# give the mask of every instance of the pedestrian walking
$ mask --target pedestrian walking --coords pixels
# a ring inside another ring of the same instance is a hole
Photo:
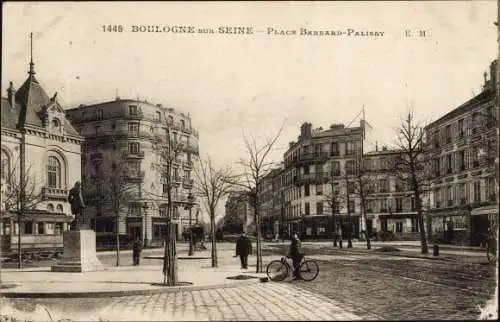
[[[133,264],[134,266],[138,266],[140,262],[140,255],[142,248],[142,243],[140,239],[138,238],[137,237],[133,244]]]
[[[247,269],[248,267],[248,256],[252,251],[252,245],[250,240],[246,235],[244,231],[237,240],[236,243],[236,254],[234,257],[240,256],[241,266],[242,269]]]
[[[304,255],[301,248],[301,242],[297,234],[298,233],[293,233],[290,246],[289,249],[288,257],[292,258],[294,268],[292,276],[293,280],[301,279],[300,278],[299,265]]]

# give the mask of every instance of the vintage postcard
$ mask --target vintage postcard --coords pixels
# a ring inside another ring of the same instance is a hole
[[[4,2],[2,14],[0,273],[1,280],[0,313],[2,321],[355,320],[498,319],[498,156],[500,91],[498,1],[484,1],[381,1],[281,2],[275,1],[189,2]]]

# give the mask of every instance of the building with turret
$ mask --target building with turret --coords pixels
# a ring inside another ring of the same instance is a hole
[[[1,97],[1,214],[0,229],[2,249],[17,249],[17,234],[22,234],[24,246],[36,248],[52,247],[56,245],[62,246],[62,234],[73,220],[68,199],[68,191],[81,177],[81,146],[83,139],[67,119],[64,108],[59,102],[56,93],[49,97],[35,75],[35,65],[32,58],[29,66],[28,79],[16,90],[12,81],[7,91],[7,97]],[[23,185],[25,189],[25,198],[21,198]],[[22,221],[18,224],[18,213]]]

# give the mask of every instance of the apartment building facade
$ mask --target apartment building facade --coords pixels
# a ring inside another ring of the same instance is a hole
[[[349,191],[350,197],[348,201],[345,197],[333,207],[327,201],[327,196],[332,193],[332,186],[339,190],[339,194],[346,195],[348,191],[348,182],[354,180],[356,160],[363,152],[364,120],[359,127],[346,127],[342,124],[335,124],[325,131],[321,128],[312,130],[312,123],[303,123],[298,141],[289,143],[289,148],[284,154],[283,193],[288,232],[298,232],[305,238],[327,238],[332,236],[333,225],[332,212],[336,214],[336,225],[346,238],[349,228],[353,237],[359,236],[360,227],[359,215],[360,211],[359,200]]]
[[[261,230],[266,238],[276,238],[276,235],[281,236],[281,235],[288,236],[288,233],[286,228],[284,195],[283,182],[283,163],[280,167],[272,169],[259,182],[259,196],[261,220]]]
[[[57,98],[57,93],[50,98],[35,76],[34,64],[31,60],[27,80],[16,90],[12,82],[7,90],[7,97],[2,97],[1,102],[1,214],[0,229],[2,249],[10,247],[17,249],[17,236],[21,233],[23,246],[38,248],[62,246],[62,232],[67,230],[74,219],[67,199],[69,190],[80,178],[80,152],[83,139],[66,118],[64,110]],[[26,195],[20,228],[17,221],[17,215],[20,208],[21,169],[24,169],[24,176]],[[21,151],[24,151],[24,165],[22,164]]]
[[[97,176],[111,176],[113,171],[105,171],[120,164],[126,168],[126,181],[131,197],[126,199],[126,205],[120,211],[120,219],[118,223],[119,236],[126,242],[140,237],[146,245],[161,245],[167,230],[167,217],[166,210],[168,182],[172,182],[173,222],[176,226],[178,239],[189,226],[189,211],[192,211],[191,222],[199,211],[199,203],[190,197],[195,196],[192,190],[194,183],[193,166],[199,153],[198,140],[198,133],[194,127],[190,116],[159,104],[152,104],[142,100],[118,99],[91,105],[83,105],[67,110],[67,114],[74,126],[85,139],[82,149],[82,178],[84,190],[95,192],[87,200],[87,212],[92,219],[98,242],[104,243],[108,242],[112,243],[117,228],[116,221],[109,201],[104,201],[96,186],[99,181]],[[160,152],[154,147],[157,139],[166,139],[179,143],[180,148],[172,164],[171,181],[167,181],[155,167],[160,162],[159,157]]]
[[[482,92],[471,99],[430,124],[425,128],[427,139],[427,149],[432,169],[433,177],[430,183],[429,228],[434,239],[450,243],[479,245],[485,238],[493,222],[498,222],[498,183],[496,179],[498,169],[495,169],[495,159],[498,153],[498,107],[496,103],[496,60],[490,65],[490,79],[485,72],[485,81]]]
[[[369,235],[373,232],[390,231],[394,233],[398,239],[419,239],[419,226],[416,208],[416,203],[409,179],[405,174],[398,174],[393,171],[395,162],[401,152],[398,150],[390,150],[383,146],[381,150],[376,149],[375,151],[368,152],[363,155],[363,173],[368,179],[369,184],[366,191],[367,199],[367,205],[365,210],[366,218],[366,230]],[[425,193],[421,201],[425,204],[426,197]]]

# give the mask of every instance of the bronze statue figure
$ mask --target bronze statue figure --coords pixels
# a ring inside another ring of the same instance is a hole
[[[79,181],[77,181],[74,186],[69,192],[68,201],[71,206],[71,212],[75,217],[76,225],[76,229],[84,228],[86,224],[84,216],[84,207],[85,207],[82,195],[81,185]]]

